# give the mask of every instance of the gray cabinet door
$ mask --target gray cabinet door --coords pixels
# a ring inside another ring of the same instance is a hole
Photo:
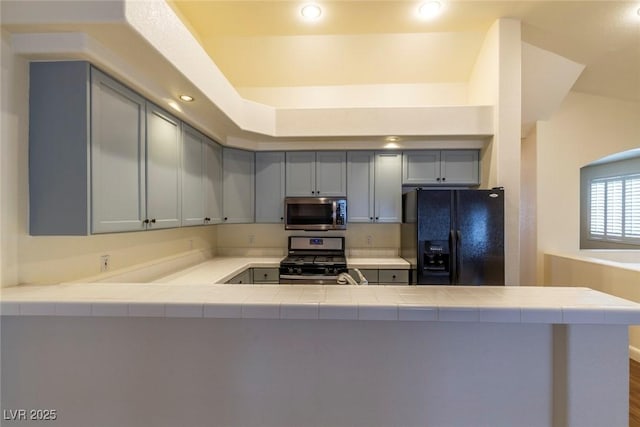
[[[29,67],[29,154],[28,158],[29,190],[29,234],[34,235],[87,235],[91,228],[90,205],[90,166],[88,162],[90,153],[90,66],[85,61],[69,62],[30,62]]]
[[[285,166],[285,156],[284,152],[255,152],[255,193],[256,191],[255,220],[256,223],[283,223],[284,219]]]
[[[222,147],[214,142],[207,138],[203,147],[203,151],[205,174],[204,178],[205,224],[216,224],[222,222],[223,214],[222,204],[223,202],[223,184]]]
[[[352,151],[347,153],[347,176],[348,222],[354,223],[359,222],[373,222],[374,218],[374,153],[367,151]],[[397,191],[400,192],[400,187]]]
[[[225,147],[223,150],[223,168],[224,172],[223,183],[223,223],[250,223],[254,222],[254,153],[247,151]]]
[[[402,180],[402,184],[416,185],[425,184],[436,184],[440,183],[440,151],[432,151],[408,151],[403,153]]]
[[[322,197],[329,197],[346,196],[347,190],[346,167],[346,152],[342,151],[338,152],[316,152],[316,191],[315,195]]]
[[[92,233],[99,233],[144,230],[145,208],[145,161],[144,157],[145,147],[145,103],[144,99],[97,70],[92,69],[91,74],[91,179]]]
[[[375,186],[374,184],[375,194],[375,221],[382,223],[401,223],[402,205],[402,157],[400,153],[379,153],[375,155]]]
[[[146,174],[147,216],[149,229],[180,227],[180,195],[181,191],[180,180],[180,121],[152,104],[147,103],[147,155]]]
[[[285,165],[286,169],[286,196],[291,197],[307,197],[315,195],[316,184],[315,161],[316,152],[287,152]]]
[[[479,152],[476,150],[451,150],[441,152],[441,182],[444,184],[469,185],[480,185],[479,166]]]
[[[187,125],[183,124],[182,129],[182,171],[181,175],[182,195],[182,202],[181,225],[185,226],[200,225],[204,224],[205,210],[205,189],[204,185],[205,179],[205,167],[204,152],[205,138],[201,133]]]

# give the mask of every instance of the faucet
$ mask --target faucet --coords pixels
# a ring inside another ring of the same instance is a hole
[[[358,276],[360,283],[356,282],[356,280],[348,273],[344,272],[339,274],[337,278],[337,283],[343,285],[347,284],[354,285],[368,285],[368,281],[360,271],[359,269],[354,269],[354,270]]]
[[[368,285],[368,281],[359,269],[355,268],[354,270],[358,276],[359,281],[360,281],[359,285]]]

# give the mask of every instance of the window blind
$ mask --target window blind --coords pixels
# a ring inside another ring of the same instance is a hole
[[[640,174],[594,179],[590,185],[590,221],[589,230],[591,238],[606,240],[637,243],[640,238]]]

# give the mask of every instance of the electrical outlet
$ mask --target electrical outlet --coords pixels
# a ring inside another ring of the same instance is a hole
[[[194,246],[194,244],[193,239],[189,239],[188,242],[189,246],[189,250],[192,250]]]
[[[372,246],[373,238],[371,235],[367,235],[366,240],[367,238],[367,244],[368,246]]]
[[[255,235],[250,235],[248,236],[249,244],[254,244],[255,242]]]
[[[110,268],[110,255],[102,255],[100,258],[100,271],[103,272],[108,271]]]

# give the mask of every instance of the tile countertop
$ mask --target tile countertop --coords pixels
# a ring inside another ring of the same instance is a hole
[[[277,267],[281,258],[215,258],[150,283],[65,283],[56,285],[11,287],[0,290],[0,315],[51,316],[144,317],[254,318],[263,319],[318,319],[471,322],[571,324],[640,324],[640,304],[586,288],[530,287],[398,286],[288,285],[230,285],[220,284],[246,268]],[[403,266],[394,260],[386,264],[379,259],[359,259],[355,264],[361,268],[398,268]]]
[[[260,258],[232,257],[217,257],[194,266],[161,278],[154,281],[164,283],[224,283],[247,268],[277,268],[283,257]],[[372,269],[410,269],[410,264],[400,257],[378,258],[347,257],[347,264],[349,268]]]

